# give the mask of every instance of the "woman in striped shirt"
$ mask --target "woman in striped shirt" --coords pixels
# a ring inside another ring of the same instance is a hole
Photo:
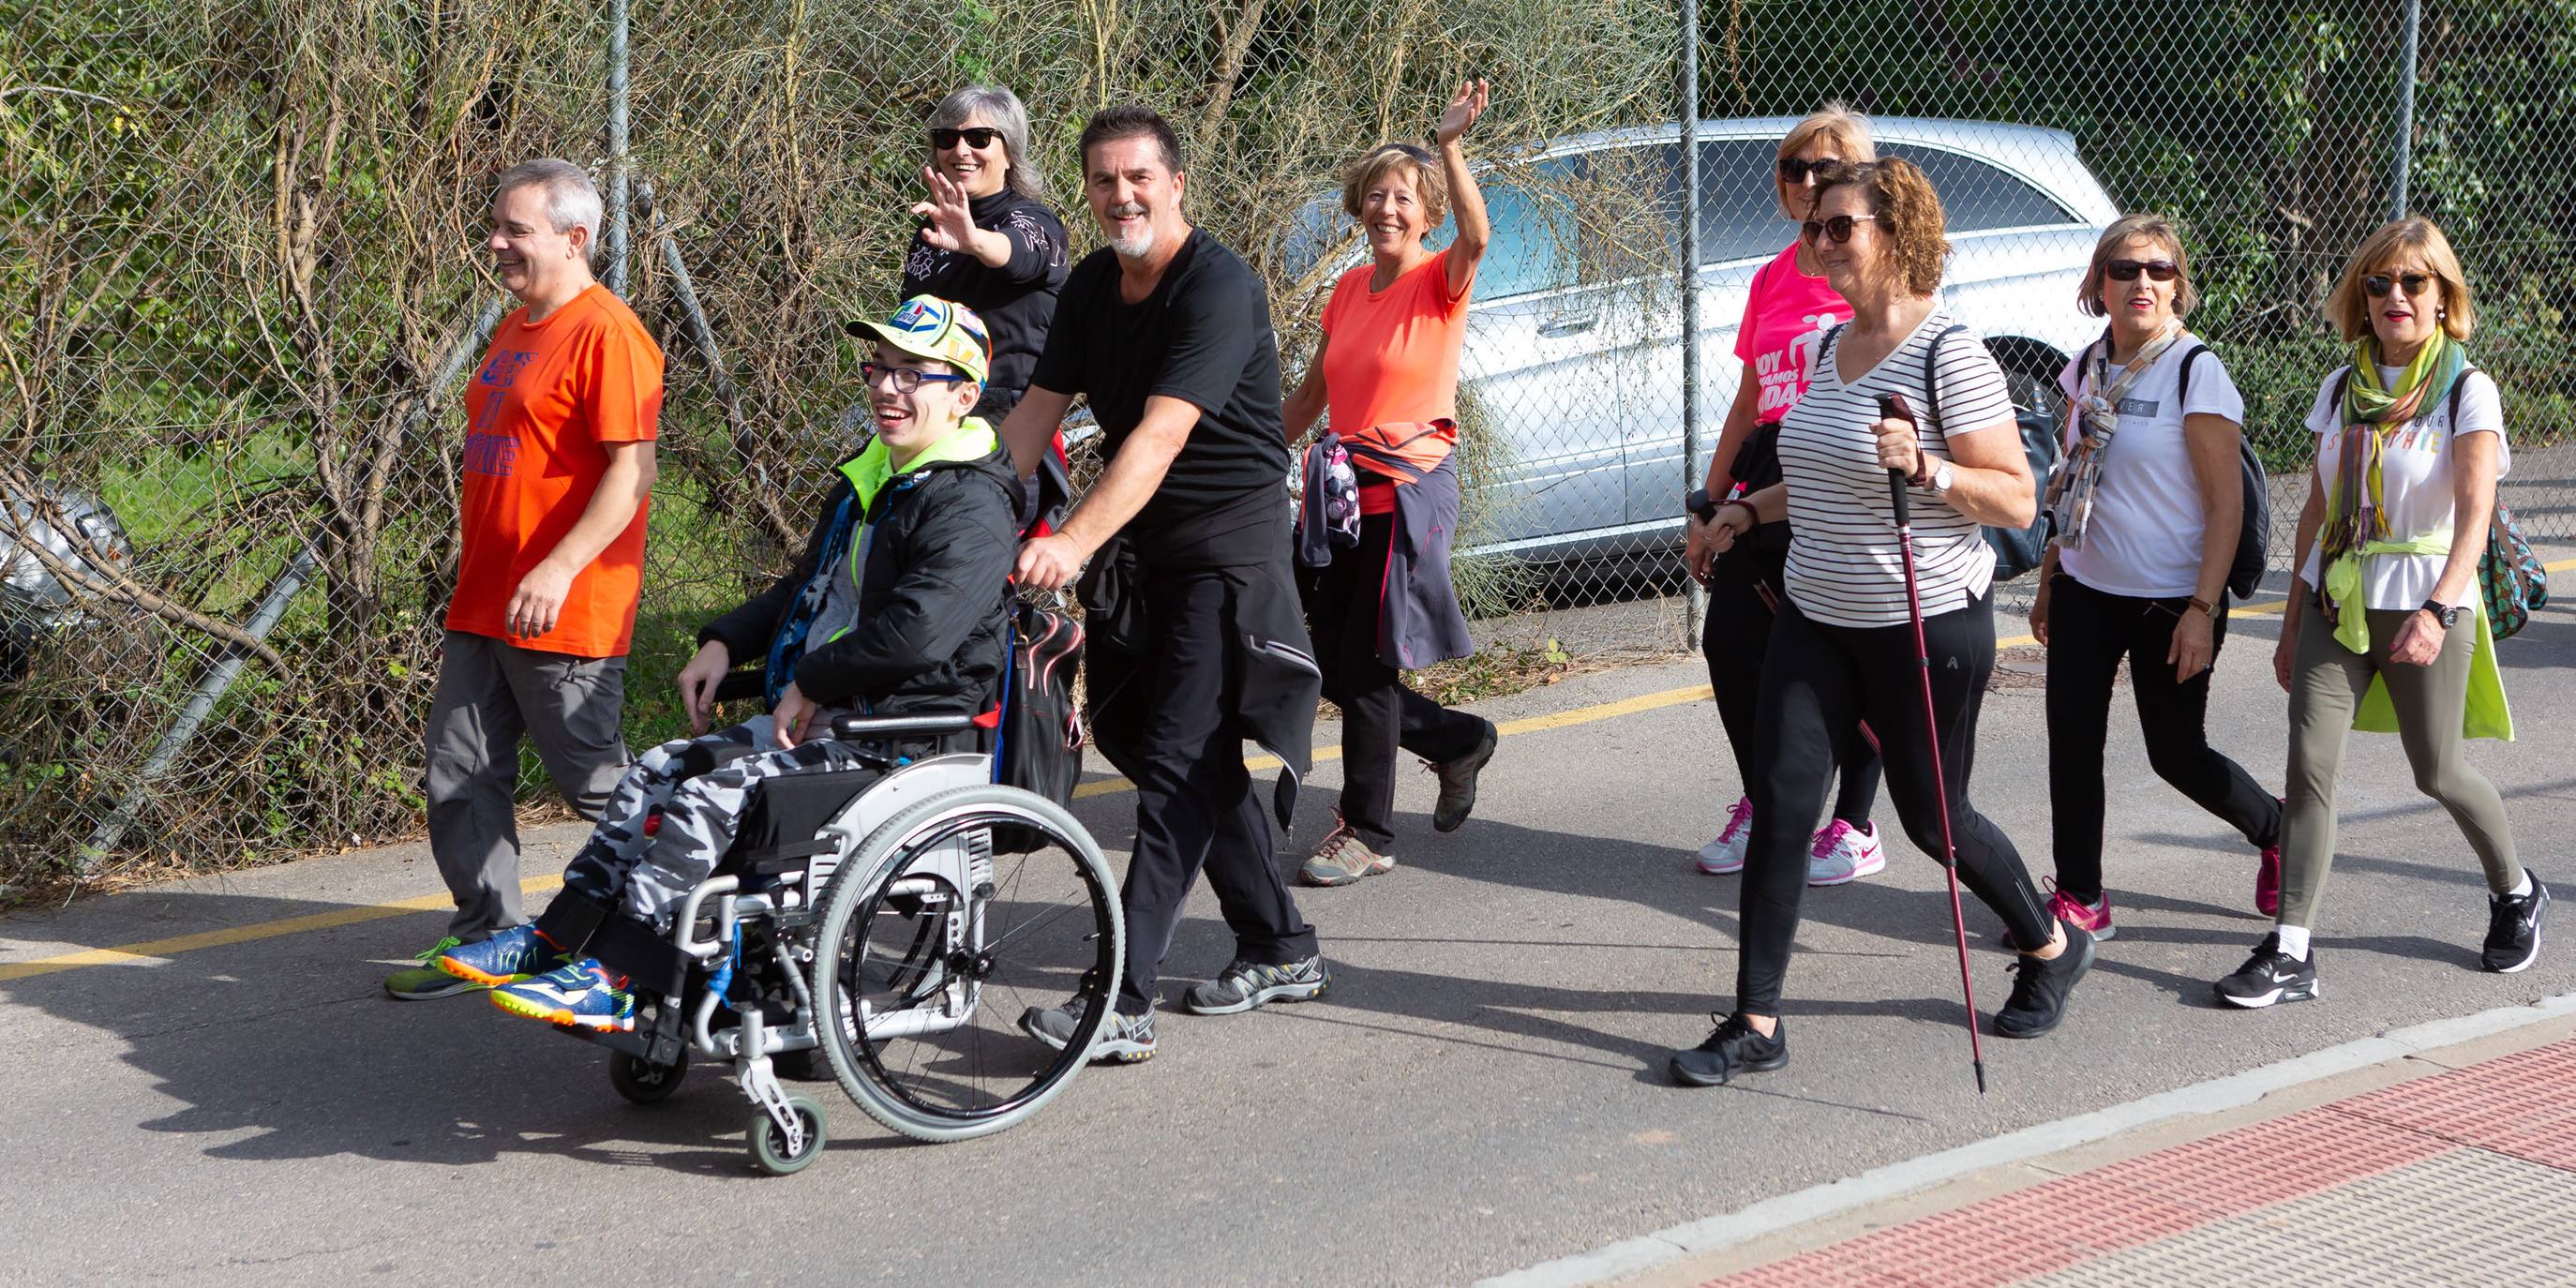
[[[1698,1047],[1673,1053],[1671,1075],[1686,1085],[1718,1085],[1737,1071],[1778,1069],[1788,1057],[1778,1009],[1807,872],[1803,823],[1821,810],[1836,754],[1863,720],[1878,734],[1888,793],[1913,844],[1938,856],[1941,815],[1892,502],[1890,472],[1909,480],[1918,583],[1956,866],[1963,882],[2002,917],[2022,953],[2012,994],[1993,1022],[1999,1035],[2035,1038],[2058,1025],[2067,993],[2092,963],[2092,937],[2053,918],[2009,839],[1967,800],[1976,721],[1993,660],[1992,559],[1979,525],[2027,526],[2035,516],[2033,486],[2001,370],[1978,338],[1939,309],[1935,297],[1948,247],[1938,197],[1919,169],[1900,158],[1831,167],[1818,182],[1802,235],[1854,318],[1818,346],[1807,392],[1783,420],[1779,443],[1784,483],[1724,504],[1714,521],[1721,547],[1760,522],[1786,517],[1792,529],[1784,603],[1773,626],[1756,725],[1754,824],[1745,879],[1736,1007]],[[1880,396],[1901,396],[1917,419],[1879,417]]]

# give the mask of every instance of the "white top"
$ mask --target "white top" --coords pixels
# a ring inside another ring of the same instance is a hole
[[[2241,424],[2244,403],[2220,359],[2187,331],[2132,383],[2118,407],[2118,428],[2104,454],[2092,512],[2080,549],[2059,549],[2059,568],[2089,588],[2115,595],[2149,598],[2189,597],[2197,594],[2207,516],[2186,443],[2183,417],[2210,413]],[[2070,399],[2076,398],[2098,341],[2078,354],[2061,373],[2059,385]],[[2082,438],[2071,406],[2063,446],[2069,451]],[[2181,388],[2184,358],[2197,348],[2186,389]],[[2225,481],[2237,483],[2236,461],[2231,457]]]
[[[2497,433],[2499,480],[2510,472],[2510,448],[2504,441],[2499,389],[2486,373],[2473,369],[2464,376],[2458,392],[2459,426],[2453,428],[2449,396],[2389,436],[2382,449],[2382,497],[2388,513],[2388,538],[2398,541],[2451,532],[2456,518],[2450,447],[2454,434]],[[2430,598],[2447,560],[2437,555],[2382,555],[2364,560],[2365,606],[2385,610],[2415,610]],[[2323,490],[2330,510],[2341,450],[2341,409],[2332,397],[2343,367],[2324,381],[2306,423],[2320,437],[2313,485]],[[2321,584],[2320,553],[2312,548],[2300,576],[2311,588]],[[2380,366],[2383,387],[2393,387],[2402,369]]]
[[[1806,616],[1821,623],[1861,628],[1901,624],[1910,620],[1887,472],[1878,465],[1873,432],[1878,394],[1901,393],[1919,418],[1930,420],[1924,368],[1932,339],[1957,324],[1947,312],[1937,308],[1876,367],[1847,382],[1840,336],[1825,353],[1833,360],[1811,374],[1807,392],[1783,420],[1779,444],[1793,537],[1785,569],[1788,594]],[[1995,558],[1981,537],[1980,526],[1929,489],[1908,488],[1920,605],[1927,616],[1958,610],[1988,592]],[[1920,450],[1934,459],[1953,460],[1947,438],[1991,427],[2012,435],[2014,412],[2004,374],[1975,331],[1963,328],[1941,341],[1937,375],[1941,424],[1918,424]]]

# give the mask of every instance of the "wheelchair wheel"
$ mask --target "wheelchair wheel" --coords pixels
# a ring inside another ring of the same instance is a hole
[[[684,1047],[677,1062],[669,1065],[656,1064],[623,1052],[612,1053],[608,1070],[612,1086],[620,1096],[633,1103],[652,1104],[668,1098],[680,1087],[688,1068],[688,1052]]]
[[[1005,785],[976,785],[929,797],[887,821],[844,860],[823,903],[813,989],[820,1014],[848,1018],[825,1026],[821,1044],[844,1090],[870,1115],[896,1132],[925,1141],[958,1141],[1005,1130],[1035,1113],[1077,1074],[1114,998],[1123,959],[1124,932],[1115,883],[1092,838],[1067,812],[1039,795]],[[1083,1023],[1062,1050],[1028,1034],[1020,1025],[1029,1011],[1064,1006],[1073,998],[1082,1003]],[[1028,853],[991,854],[990,831],[996,827],[1020,828]]]
[[[798,1120],[802,1135],[801,1148],[791,1153],[783,1132],[765,1110],[755,1110],[749,1128],[749,1148],[754,1163],[761,1170],[772,1175],[788,1175],[802,1170],[820,1157],[825,1145],[825,1120],[820,1104],[810,1097],[797,1096],[788,1098],[788,1107]]]

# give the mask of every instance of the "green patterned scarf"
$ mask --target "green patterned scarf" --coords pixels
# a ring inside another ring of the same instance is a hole
[[[2380,385],[2376,336],[2365,336],[2357,342],[2339,413],[2343,423],[2336,479],[2319,543],[2323,559],[2330,561],[2369,542],[2388,539],[2382,472],[2382,452],[2386,438],[2426,408],[2440,406],[2469,364],[2465,348],[2446,333],[2438,330],[2400,374],[2393,390]]]

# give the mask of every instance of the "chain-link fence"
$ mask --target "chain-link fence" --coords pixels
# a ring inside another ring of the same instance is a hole
[[[2475,353],[2503,384],[2516,441],[2515,502],[2541,535],[2576,537],[2569,332],[2576,16],[2565,3],[2426,4],[2407,96],[2407,6],[2387,1],[1701,3],[1697,192],[1685,189],[1677,108],[1686,42],[1680,14],[1644,0],[1481,0],[1427,7],[1340,0],[985,0],[936,6],[632,3],[0,2],[0,419],[0,879],[22,887],[83,863],[109,873],[242,861],[411,832],[419,822],[419,727],[455,557],[456,369],[477,357],[500,298],[478,260],[489,176],[528,155],[565,154],[610,174],[621,30],[632,203],[623,288],[671,357],[628,726],[639,744],[679,725],[667,683],[699,623],[786,560],[827,465],[864,432],[840,320],[893,303],[932,102],[965,82],[1010,84],[1030,106],[1047,197],[1091,248],[1071,139],[1097,106],[1142,101],[1171,115],[1188,149],[1186,209],[1264,274],[1291,378],[1310,358],[1325,292],[1362,254],[1334,198],[1338,165],[1374,141],[1419,138],[1460,76],[1490,77],[1496,105],[1470,137],[1496,227],[1467,344],[1462,402],[1471,495],[1459,580],[1497,640],[1560,636],[1576,651],[1684,646],[1675,570],[1684,464],[1681,226],[1697,206],[1701,465],[1734,392],[1733,328],[1752,269],[1788,243],[1769,182],[1772,146],[1789,119],[1835,97],[1875,116],[1882,147],[1926,166],[1954,222],[1950,296],[2036,400],[2088,329],[2073,296],[2094,232],[2118,210],[2160,209],[2186,225],[2205,302],[2193,325],[2228,361],[2267,459],[2296,478],[2306,402],[2339,353],[2316,308],[2348,248],[2389,212],[2404,137],[2409,204],[2446,224],[2487,306]]]

